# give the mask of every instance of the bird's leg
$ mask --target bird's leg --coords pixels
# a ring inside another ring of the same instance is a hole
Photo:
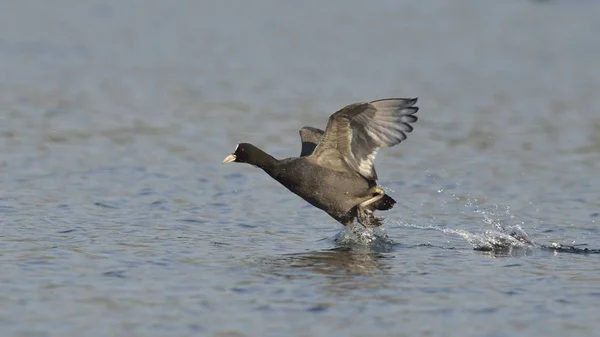
[[[384,191],[378,187],[374,187],[370,190],[373,192],[373,196],[365,201],[364,201],[356,206],[357,216],[358,222],[366,228],[382,226],[384,218],[374,216],[373,211],[368,206],[379,200],[384,196]]]
[[[377,227],[381,226],[383,223],[384,218],[374,216],[373,211],[369,209],[361,207],[358,205],[356,206],[357,210],[357,219],[360,224],[364,227],[366,228]]]

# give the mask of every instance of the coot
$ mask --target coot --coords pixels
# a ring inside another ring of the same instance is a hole
[[[250,143],[239,143],[234,152],[224,159],[223,163],[237,162],[250,164],[260,168],[292,192],[301,197],[312,205],[324,211],[339,222],[346,226],[353,226],[355,217],[363,227],[377,227],[383,223],[383,218],[374,216],[374,210],[390,210],[397,201],[385,194],[384,190],[377,186],[377,175],[372,164],[379,148],[391,147],[402,142],[414,128],[410,125],[418,120],[416,114],[419,108],[415,106],[418,98],[388,98],[373,101],[350,104],[330,116],[325,132],[321,135],[319,129],[307,127],[301,129],[302,148],[301,156],[278,160]]]

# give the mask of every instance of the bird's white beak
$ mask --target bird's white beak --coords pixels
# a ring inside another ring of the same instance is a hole
[[[233,162],[237,159],[236,158],[235,154],[231,154],[226,157],[225,158],[222,163],[223,164],[225,164]]]

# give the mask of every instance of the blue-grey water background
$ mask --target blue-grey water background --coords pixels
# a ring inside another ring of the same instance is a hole
[[[547,249],[554,244],[600,249],[600,9],[597,1],[415,1],[183,1],[0,0],[0,336],[599,336],[600,255]],[[251,142],[277,157],[298,156],[300,149],[298,129],[306,125],[324,128],[329,115],[348,103],[395,96],[419,97],[419,121],[406,143],[379,152],[376,162],[381,183],[398,202],[376,236],[354,237],[323,212],[312,207],[253,166],[220,164],[239,142]],[[522,246],[507,234],[521,229],[535,244]],[[499,241],[509,248],[495,250]]]

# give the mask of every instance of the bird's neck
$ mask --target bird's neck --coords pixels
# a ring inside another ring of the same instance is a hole
[[[254,146],[253,145],[252,150],[252,155],[250,156],[251,160],[247,163],[258,167],[269,173],[274,169],[276,164],[279,161],[273,157],[260,149]]]

